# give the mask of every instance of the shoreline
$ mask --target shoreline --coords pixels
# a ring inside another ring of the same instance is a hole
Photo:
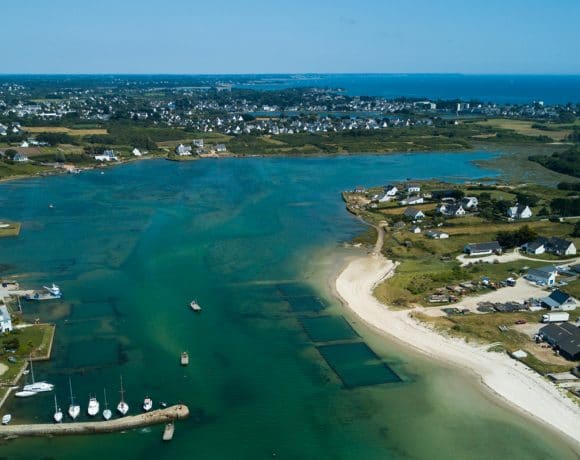
[[[576,449],[580,449],[580,408],[564,395],[553,385],[528,367],[505,354],[486,351],[489,346],[469,344],[462,340],[442,335],[412,318],[409,310],[393,310],[379,302],[373,295],[374,286],[394,274],[397,264],[374,252],[348,259],[347,264],[334,279],[334,290],[342,303],[368,326],[379,333],[393,338],[416,351],[440,361],[476,375],[478,379],[491,394],[522,414],[555,430],[573,443]]]

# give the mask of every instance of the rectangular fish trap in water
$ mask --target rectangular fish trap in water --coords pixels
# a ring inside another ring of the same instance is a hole
[[[328,364],[338,376],[346,388],[352,388],[389,383],[397,383],[403,381],[388,365],[381,361],[377,355],[363,342],[358,343],[354,343],[327,345],[318,346],[317,349]]]
[[[309,337],[313,342],[328,342],[348,340],[358,339],[359,336],[349,323],[341,316],[322,316],[318,317],[301,317],[299,320],[305,331]]]

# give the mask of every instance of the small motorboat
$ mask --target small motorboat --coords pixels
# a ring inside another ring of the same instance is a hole
[[[162,439],[164,440],[162,441],[168,441],[172,440],[174,433],[174,423],[170,422],[165,425],[165,427]]]
[[[190,308],[195,312],[201,312],[202,310],[201,306],[198,304],[196,300],[192,300],[190,303]]]
[[[5,414],[2,418],[2,425],[6,425],[9,424],[12,418],[11,414]]]
[[[15,397],[23,398],[33,396],[37,394],[37,392],[33,391],[23,390],[14,393]]]
[[[153,402],[151,398],[149,397],[144,398],[143,409],[146,413],[147,412],[151,410],[153,406]]]
[[[162,402],[159,403],[159,406],[162,408],[167,408],[168,404],[167,406],[167,403],[162,401]]]
[[[182,366],[187,366],[189,363],[189,356],[187,351],[185,351],[181,353],[181,356],[180,361]]]

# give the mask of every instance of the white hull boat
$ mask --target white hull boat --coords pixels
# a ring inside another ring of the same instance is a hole
[[[108,407],[108,403],[106,393],[106,389],[104,389],[104,396],[105,408],[102,413],[104,420],[110,420],[112,416],[112,412]]]
[[[72,384],[70,378],[69,379],[69,383],[70,393],[71,403],[69,406],[68,413],[70,417],[74,420],[75,419],[79,416],[80,412],[80,406],[74,404],[74,399],[72,389]]]
[[[92,397],[89,400],[88,409],[87,407],[87,412],[89,416],[95,416],[99,413],[99,409],[100,409],[99,403],[96,398]]]
[[[127,414],[129,410],[129,405],[125,402],[124,397],[124,391],[122,377],[120,377],[120,385],[121,389],[120,390],[121,396],[121,400],[117,406],[117,411],[123,416]]]
[[[153,402],[151,398],[147,397],[144,400],[143,406],[143,410],[146,412],[150,411],[151,410],[153,406]]]
[[[16,398],[17,397],[21,398],[33,396],[37,394],[36,392],[28,391],[19,391],[14,394]]]
[[[55,406],[55,411],[53,417],[55,423],[61,423],[63,419],[63,414],[61,410],[58,406],[57,402],[56,395],[54,396]]]
[[[5,414],[2,418],[2,425],[6,425],[9,424],[12,418],[11,414]]]

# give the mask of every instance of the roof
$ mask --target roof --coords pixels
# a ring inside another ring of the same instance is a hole
[[[497,241],[492,241],[494,242],[476,243],[471,243],[466,246],[471,252],[480,252],[493,251],[497,251],[501,250],[501,246],[500,245]]]
[[[564,292],[559,289],[555,289],[548,297],[559,304],[560,305],[566,302],[570,297],[570,295]]]
[[[533,276],[537,278],[549,278],[552,274],[556,272],[556,270],[555,269],[547,270],[545,266],[542,268],[535,269],[533,268],[528,270],[527,274]]]
[[[569,247],[572,243],[571,241],[567,240],[557,237],[551,237],[548,241],[549,246],[554,249],[556,250],[560,250],[564,251],[569,248]]]
[[[555,342],[556,345],[560,350],[573,357],[580,353],[580,329],[572,324],[567,322],[565,322],[560,325],[550,324],[540,329],[541,334],[548,337]]]
[[[424,214],[422,211],[412,207],[409,207],[405,209],[404,214],[405,216],[410,217],[414,217],[418,215],[419,214]]]
[[[544,244],[542,241],[540,241],[537,240],[527,244],[527,249],[531,251],[535,251],[541,247],[545,245]]]

